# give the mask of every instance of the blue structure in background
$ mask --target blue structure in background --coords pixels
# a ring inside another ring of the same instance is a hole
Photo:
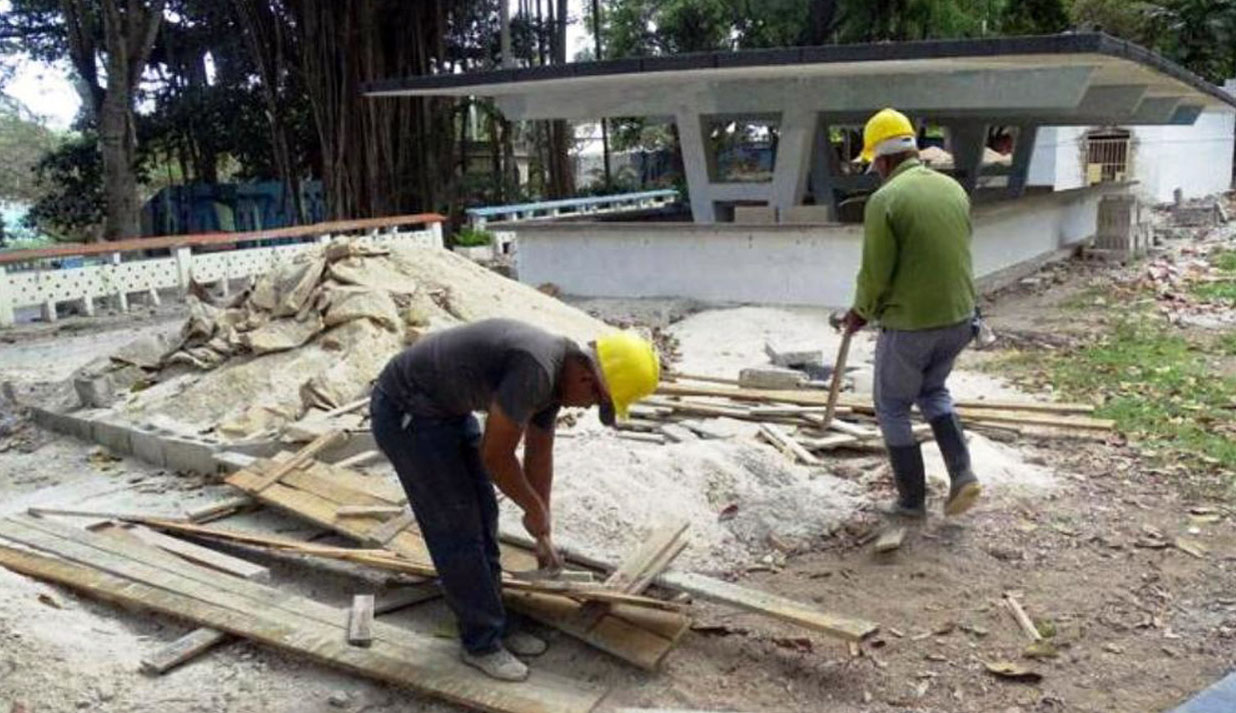
[[[284,199],[284,185],[280,182],[267,182],[236,184],[197,184],[165,187],[144,205],[142,212],[142,231],[145,236],[175,235],[220,232],[240,232],[281,228],[301,224],[297,219],[292,201]],[[323,222],[327,216],[321,181],[303,181],[301,185],[301,195],[306,214],[304,223]]]

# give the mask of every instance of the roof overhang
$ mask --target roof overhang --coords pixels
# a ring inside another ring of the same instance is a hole
[[[367,96],[482,96],[494,98],[509,118],[590,120],[616,116],[743,115],[784,111],[789,108],[814,110],[836,122],[859,121],[885,105],[935,119],[977,120],[1041,124],[1191,124],[1203,110],[1234,111],[1236,98],[1181,67],[1148,50],[1104,34],[1067,34],[1051,36],[824,46],[638,58],[375,81],[365,86]]]

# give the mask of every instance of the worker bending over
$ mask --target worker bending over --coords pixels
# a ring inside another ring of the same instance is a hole
[[[651,343],[625,331],[604,337],[584,349],[571,340],[514,320],[493,319],[427,335],[389,361],[375,385],[371,403],[372,432],[379,448],[391,461],[404,488],[438,574],[446,600],[458,620],[464,661],[496,679],[518,681],[528,677],[528,667],[513,655],[534,656],[544,652],[547,644],[539,639],[511,629],[503,606],[498,538],[498,508],[493,483],[524,511],[523,525],[537,541],[539,567],[561,568],[551,537],[552,446],[559,407],[599,407],[603,423],[626,417],[629,404],[655,391],[660,375],[659,359]],[[483,436],[473,411],[487,413]],[[525,446],[522,464],[516,454],[521,438]]]
[[[911,430],[910,409],[915,404],[928,420],[948,470],[951,484],[943,512],[954,516],[972,508],[982,490],[972,470],[969,450],[946,383],[956,357],[972,339],[977,328],[975,287],[972,277],[970,203],[965,191],[954,179],[926,167],[919,160],[914,128],[907,117],[892,109],[883,109],[865,124],[863,157],[884,183],[866,202],[863,253],[853,306],[846,315],[845,327],[851,334],[870,322],[880,326],[875,355],[874,404],[892,466],[898,497],[889,513],[925,518],[926,483],[921,448]]]

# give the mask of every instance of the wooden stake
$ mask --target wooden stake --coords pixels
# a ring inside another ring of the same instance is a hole
[[[810,453],[807,449],[778,427],[772,424],[762,423],[759,426],[761,436],[792,459],[807,465],[815,466],[823,464],[820,460]]]
[[[354,595],[351,609],[349,613],[347,638],[348,644],[368,648],[373,642],[372,626],[373,628],[375,597],[369,593]]]
[[[1013,617],[1028,637],[1033,641],[1041,641],[1043,637],[1035,626],[1030,618],[1012,593],[1006,592],[1004,596],[1005,603]]]
[[[258,493],[280,480],[291,471],[301,467],[319,453],[343,442],[347,437],[344,432],[337,430],[332,430],[319,436],[287,460],[275,464],[253,488],[253,493]]]

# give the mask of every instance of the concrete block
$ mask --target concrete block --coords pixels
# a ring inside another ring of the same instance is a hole
[[[167,465],[165,456],[164,437],[157,434],[139,429],[133,429],[130,434],[133,456],[145,462],[158,467],[163,467]]]
[[[91,442],[95,442],[93,420],[73,414],[62,414],[63,421],[67,430],[64,432],[84,441]]]
[[[825,205],[797,205],[784,209],[781,213],[781,220],[782,224],[801,225],[815,225],[834,223],[830,216],[830,208]]]
[[[202,474],[214,474],[218,468],[214,458],[215,448],[207,444],[191,439],[180,437],[162,437],[163,455],[166,467],[172,470]]]
[[[73,385],[82,406],[89,408],[109,408],[115,400],[115,390],[109,375],[95,377],[81,377],[73,379]]]
[[[734,223],[741,224],[769,225],[776,223],[777,212],[775,207],[767,206],[749,206],[739,205],[734,207]]]
[[[739,376],[739,387],[742,388],[775,390],[780,389],[798,389],[807,379],[807,374],[792,369],[777,367],[754,367],[741,370]]]
[[[1173,212],[1174,225],[1190,227],[1212,227],[1219,223],[1220,215],[1217,206],[1213,203],[1196,206],[1184,206],[1176,208]]]
[[[778,345],[765,342],[765,352],[775,366],[786,367],[792,367],[813,364],[824,364],[823,350],[801,349],[790,349],[782,345]]]
[[[127,455],[132,454],[131,429],[122,425],[103,420],[97,420],[92,423],[93,440],[103,446],[116,455]]]

